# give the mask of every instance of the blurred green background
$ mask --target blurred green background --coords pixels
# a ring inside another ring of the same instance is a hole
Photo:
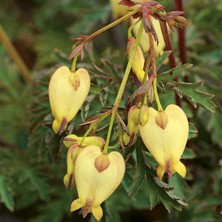
[[[113,20],[109,1],[101,0],[0,0],[0,24],[30,71],[33,80],[32,84],[25,80],[2,44],[0,46],[0,194],[0,222],[21,222],[25,221],[38,222],[83,221],[81,214],[68,212],[70,204],[76,195],[75,191],[67,190],[63,184],[63,177],[66,171],[65,149],[50,128],[51,118],[47,94],[47,84],[52,73],[59,65],[64,64],[71,66],[71,62],[67,59],[74,43],[73,38],[81,34],[90,34]],[[180,221],[198,222],[205,221],[222,221],[221,213],[222,209],[222,93],[222,0],[189,0],[184,2],[185,15],[190,22],[186,30],[186,41],[188,56],[188,60],[193,66],[187,74],[190,82],[205,81],[200,90],[216,96],[211,100],[218,106],[214,114],[199,106],[195,109],[185,104],[190,120],[198,130],[198,134],[192,134],[187,146],[190,150],[187,155],[186,164],[189,172],[186,181],[176,177],[171,184],[177,187],[174,192],[189,204],[181,211],[172,209],[170,213],[165,209],[167,202],[163,205],[161,199],[153,210],[149,210],[150,206],[148,192],[153,193],[144,184],[133,199],[129,199],[122,185],[107,202],[107,216],[102,220],[111,222]],[[80,123],[101,107],[110,106],[118,89],[118,84],[108,90],[105,74],[109,72],[114,73],[119,77],[126,62],[125,52],[127,39],[126,35],[128,24],[124,23],[108,31],[88,44],[84,59],[78,65],[89,68],[92,73],[92,94],[84,108],[75,121],[74,132],[82,133],[84,129],[76,127]],[[176,30],[172,34],[173,44],[179,64],[179,58],[177,34]],[[174,1],[161,1],[168,11],[175,10]],[[106,71],[99,76],[104,77],[103,81],[97,79],[99,70],[97,66]],[[84,221],[95,221],[89,215]],[[170,102],[162,95],[163,104]]]

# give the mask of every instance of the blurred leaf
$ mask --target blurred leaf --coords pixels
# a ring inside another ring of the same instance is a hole
[[[14,209],[14,200],[8,186],[7,186],[4,176],[0,175],[0,192],[1,202],[3,202],[10,211],[13,211]]]

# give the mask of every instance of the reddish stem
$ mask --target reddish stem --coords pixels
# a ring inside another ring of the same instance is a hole
[[[178,39],[179,55],[180,59],[182,63],[183,64],[187,63],[187,59],[186,42],[186,34],[185,27],[182,29],[178,28]],[[176,10],[180,11],[184,11],[183,4],[182,0],[175,0],[175,4]],[[184,78],[184,81],[188,82],[188,78],[186,75]]]
[[[171,68],[175,68],[176,66],[175,56],[171,41],[168,29],[166,23],[167,22],[160,22],[161,29],[165,43],[166,47],[165,45],[166,50],[170,50],[171,52],[169,56],[170,64]],[[181,100],[179,96],[175,93],[175,96],[176,104],[181,107]],[[178,78],[174,78],[174,81],[178,82]]]

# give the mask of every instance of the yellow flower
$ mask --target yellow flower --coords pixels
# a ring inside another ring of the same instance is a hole
[[[82,208],[82,213],[84,218],[88,213],[92,213],[98,222],[102,218],[103,212],[100,204],[106,200],[115,190],[119,185],[123,178],[125,171],[125,163],[123,158],[121,154],[115,151],[108,154],[103,154],[100,148],[94,145],[92,145],[83,149],[79,155],[76,161],[75,172],[75,177],[76,185],[78,193],[78,199],[74,200],[71,205],[71,212]]]
[[[49,87],[48,91],[50,104],[52,112],[52,114],[55,118],[53,122],[52,127],[55,133],[62,134],[67,127],[67,125],[75,116],[81,107],[87,96],[90,88],[90,78],[88,73],[86,69],[82,68],[79,69],[75,72],[71,72],[68,67],[62,66],[55,71],[52,76],[49,83]]]
[[[140,126],[140,133],[143,141],[145,145],[150,152],[157,161],[159,165],[157,169],[157,175],[161,180],[165,172],[170,176],[175,172],[179,173],[184,178],[186,173],[186,168],[180,161],[181,156],[185,148],[188,137],[189,126],[187,118],[183,110],[179,106],[171,104],[163,111],[159,111],[159,112],[152,108],[148,109],[149,115],[148,122],[144,126]]]
[[[159,41],[158,45],[154,40],[154,48],[156,56],[163,53],[165,47],[165,43],[163,37],[160,25],[158,20],[150,16],[150,18],[156,32]],[[140,41],[140,45],[144,53],[149,51],[150,46],[148,34],[144,30],[141,37]],[[139,23],[135,25],[133,29],[134,34],[137,35],[139,29],[140,23]],[[131,22],[132,23],[133,23],[137,21],[139,19],[133,19],[132,17]]]

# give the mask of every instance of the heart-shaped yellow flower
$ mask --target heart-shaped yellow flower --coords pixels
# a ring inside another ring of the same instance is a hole
[[[67,125],[75,116],[81,107],[87,96],[89,92],[90,86],[90,78],[88,73],[86,69],[82,68],[79,69],[75,72],[71,72],[68,67],[62,66],[55,71],[52,76],[49,83],[49,87],[48,91],[50,104],[52,112],[52,114],[55,118],[53,122],[52,127],[55,133],[62,134],[67,127]]]
[[[83,149],[79,155],[76,161],[75,170],[75,180],[79,198],[73,201],[71,205],[71,211],[75,211],[82,207],[82,213],[84,218],[88,213],[92,212],[98,222],[103,216],[103,212],[100,204],[108,198],[115,190],[119,185],[123,178],[125,171],[125,163],[123,158],[121,154],[115,151],[112,152],[107,155],[107,154],[102,153],[101,149],[95,145],[91,145]]]
[[[150,152],[157,161],[159,165],[157,169],[157,175],[161,180],[165,172],[171,177],[173,173],[177,172],[184,177],[186,173],[186,169],[184,165],[180,161],[181,156],[185,148],[188,137],[189,127],[188,121],[186,116],[183,110],[179,106],[171,104],[163,111],[159,111],[159,112],[152,108],[148,108],[149,115],[148,122],[144,126],[140,126],[140,133],[143,141],[145,145]]]

